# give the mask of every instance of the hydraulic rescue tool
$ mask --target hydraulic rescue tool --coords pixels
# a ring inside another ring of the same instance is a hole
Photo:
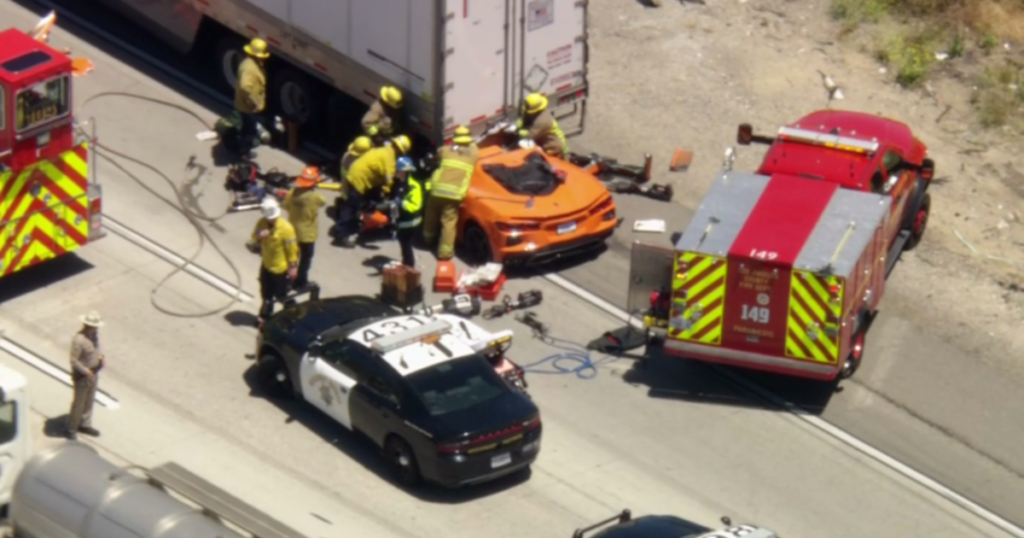
[[[523,309],[535,306],[541,303],[543,298],[541,290],[531,290],[519,293],[517,297],[514,301],[509,295],[505,295],[501,303],[492,307],[482,314],[484,319],[492,319],[503,316],[515,310]]]
[[[433,306],[426,306],[417,312],[422,315],[429,316],[441,313],[456,315],[468,318],[481,313],[482,307],[480,296],[463,293],[459,293],[448,299],[444,299],[441,303]],[[411,314],[416,309],[410,309]]]
[[[618,193],[637,194],[661,201],[670,201],[674,193],[672,186],[667,184],[650,183],[652,166],[652,154],[644,154],[644,166],[621,164],[615,159],[601,156],[595,153],[585,155],[570,153],[567,160],[586,170],[605,183],[609,191]]]

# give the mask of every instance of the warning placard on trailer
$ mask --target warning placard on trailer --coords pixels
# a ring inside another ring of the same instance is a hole
[[[554,0],[533,0],[528,3],[527,14],[527,21],[528,31],[533,31],[547,26],[553,24],[554,20]]]

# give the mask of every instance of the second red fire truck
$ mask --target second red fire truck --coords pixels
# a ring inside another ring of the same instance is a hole
[[[758,170],[751,172],[731,170],[731,155],[672,249],[634,243],[628,308],[646,311],[645,324],[665,329],[664,352],[677,356],[821,380],[850,377],[861,363],[866,333],[885,289],[886,278],[902,251],[916,246],[924,234],[931,203],[928,188],[935,169],[924,144],[901,121],[850,111],[823,110],[809,114],[770,137],[755,135],[749,124],[739,126],[738,144],[762,143],[770,146]]]

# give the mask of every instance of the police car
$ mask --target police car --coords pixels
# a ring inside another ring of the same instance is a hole
[[[572,538],[582,538],[589,533],[601,529],[591,538],[780,538],[774,531],[761,527],[746,524],[734,525],[728,517],[720,518],[725,527],[718,530],[672,515],[648,515],[634,518],[629,510],[623,510],[620,514],[587,527],[575,530]]]
[[[488,481],[529,467],[538,455],[542,428],[538,409],[530,399],[507,384],[482,355],[511,345],[511,330],[493,334],[468,320],[448,315],[408,315],[374,298],[354,295],[309,301],[288,307],[267,320],[257,336],[257,371],[261,387],[272,397],[304,399],[349,430],[361,432],[383,449],[401,484],[412,487],[424,479],[450,488]]]

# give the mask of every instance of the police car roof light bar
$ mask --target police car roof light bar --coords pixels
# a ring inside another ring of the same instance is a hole
[[[452,327],[450,323],[442,319],[437,319],[423,325],[409,329],[405,331],[385,336],[375,340],[371,344],[371,348],[380,353],[385,354],[396,349],[399,349],[428,338],[432,336],[440,336],[450,331]]]
[[[818,132],[812,130],[790,127],[781,127],[778,133],[779,139],[808,143],[849,152],[865,154],[874,154],[878,149],[880,144],[876,141]]]
[[[511,329],[507,329],[490,334],[485,338],[472,342],[471,346],[474,351],[479,352],[495,347],[504,342],[512,339],[514,333]]]

